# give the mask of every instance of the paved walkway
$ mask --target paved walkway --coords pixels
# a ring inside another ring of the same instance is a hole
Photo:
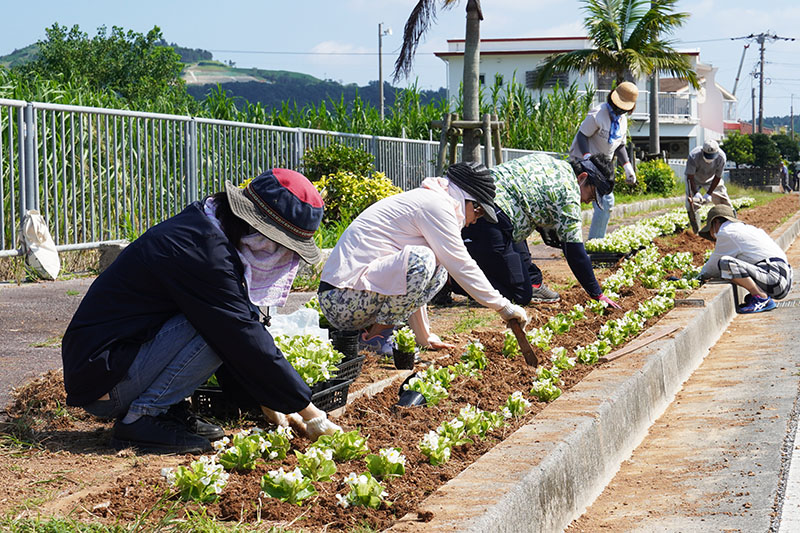
[[[715,531],[734,532],[800,532],[800,441],[795,444],[800,382],[800,305],[800,280],[796,279],[791,293],[775,311],[753,315],[736,315],[723,335],[634,452],[596,501],[568,531],[702,532]],[[791,264],[800,265],[800,242],[796,242],[787,253]],[[788,476],[790,463],[794,477]]]

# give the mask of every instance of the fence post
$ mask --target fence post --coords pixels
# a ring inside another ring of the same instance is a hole
[[[401,162],[403,186],[403,190],[410,190],[411,188],[408,183],[407,168],[407,152],[406,131],[404,126],[402,129],[402,158]]]
[[[297,171],[303,171],[305,146],[303,132],[301,128],[298,128],[296,132],[296,140],[295,144],[297,165]]]
[[[186,155],[185,154],[187,168],[186,177],[186,193],[188,202],[199,200],[197,157],[197,147],[199,143],[197,141],[197,124],[193,116],[187,124]]]
[[[25,210],[39,209],[38,186],[38,178],[36,170],[36,133],[34,115],[34,108],[32,103],[28,103],[24,110],[24,157],[19,160],[24,163],[24,173],[23,175],[24,185],[21,189],[23,193],[24,197],[21,201]],[[19,216],[24,217],[24,211]]]

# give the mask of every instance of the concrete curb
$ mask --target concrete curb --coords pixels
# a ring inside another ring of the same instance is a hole
[[[540,532],[561,531],[582,514],[613,477],[621,464],[644,438],[650,426],[666,409],[682,386],[724,331],[735,312],[731,285],[705,285],[692,295],[707,304],[702,308],[675,308],[662,318],[659,325],[679,325],[678,331],[599,368],[547,407],[529,424],[524,426],[426,499],[420,506],[420,511],[432,513],[433,519],[423,523],[416,513],[406,515],[388,531],[471,531],[515,531]],[[785,250],[800,232],[800,212],[771,234]]]
[[[673,208],[672,204],[683,201],[683,196],[677,196],[675,197],[650,199],[627,204],[615,205],[611,213],[612,218],[618,218],[628,216],[629,214],[648,211],[669,206]],[[587,209],[582,211],[582,224],[590,224],[593,213],[593,209]],[[682,204],[674,207],[681,207]]]

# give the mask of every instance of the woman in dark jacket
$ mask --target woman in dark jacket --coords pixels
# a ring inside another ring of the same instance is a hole
[[[155,452],[196,453],[211,450],[210,440],[224,436],[221,429],[190,416],[180,405],[223,364],[227,375],[261,405],[279,412],[301,414],[311,437],[339,429],[310,401],[311,391],[277,348],[270,334],[259,321],[258,305],[283,305],[301,259],[316,264],[321,255],[312,238],[322,218],[323,202],[314,187],[303,175],[287,169],[271,169],[241,188],[227,182],[225,191],[191,204],[178,214],[157,225],[127,246],[114,263],[93,282],[64,335],[62,353],[67,404],[80,406],[98,417],[117,417],[111,444],[117,448],[134,447]]]

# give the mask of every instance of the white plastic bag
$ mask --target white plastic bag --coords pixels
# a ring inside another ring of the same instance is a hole
[[[325,341],[329,341],[328,330],[319,327],[319,313],[314,309],[302,307],[291,314],[281,315],[271,315],[270,320],[270,326],[267,328],[272,336],[285,335],[294,336],[306,334],[311,334]]]
[[[27,264],[45,279],[56,279],[60,270],[60,259],[47,225],[41,214],[35,210],[28,210],[21,221],[20,235],[21,247]]]

